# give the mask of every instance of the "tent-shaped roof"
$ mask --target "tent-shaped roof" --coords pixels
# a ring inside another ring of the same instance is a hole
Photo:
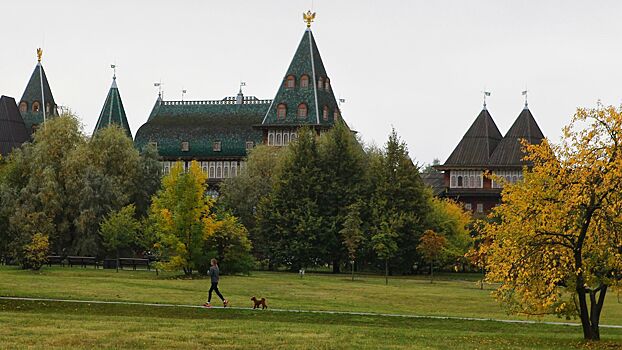
[[[2,95],[0,98],[0,154],[4,156],[8,155],[14,148],[18,148],[25,142],[29,140],[29,134],[17,106],[14,98]]]
[[[490,114],[487,109],[483,109],[463,137],[457,146],[443,165],[439,168],[461,166],[467,167],[486,166],[489,162],[490,157],[501,140],[502,136]]]
[[[40,61],[38,62],[23,93],[20,104],[25,103],[26,112],[22,112],[22,116],[27,129],[30,133],[33,127],[44,122],[44,110],[46,118],[58,115],[55,102],[50,88],[46,74]],[[39,105],[39,110],[35,112],[34,103],[36,101]],[[44,102],[46,106],[45,110],[42,104],[42,97],[44,98]]]
[[[524,154],[522,150],[521,139],[525,139],[532,144],[539,144],[544,138],[543,134],[532,114],[528,108],[524,108],[499,144],[490,158],[489,164],[492,166],[524,166],[526,163],[522,161]]]
[[[99,130],[104,128],[112,124],[116,124],[125,130],[128,137],[132,138],[132,134],[126,115],[118,88],[116,82],[116,77],[113,77],[113,81],[104,104],[97,123],[93,133],[94,134]]]
[[[262,121],[262,126],[279,125],[321,125],[330,126],[334,124],[335,116],[339,116],[339,108],[312,32],[310,28],[307,28],[301,40],[273,101]],[[308,112],[306,117],[298,117],[298,107],[302,103],[306,104]],[[279,105],[286,105],[286,117],[277,117],[277,110]],[[295,87],[287,87],[287,81],[289,77],[294,77]],[[308,80],[308,86],[302,86],[300,81],[304,78]]]

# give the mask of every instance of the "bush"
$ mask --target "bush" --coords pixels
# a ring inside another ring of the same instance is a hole
[[[252,245],[248,237],[248,230],[239,222],[237,218],[229,214],[224,214],[218,221],[217,227],[211,232],[205,242],[205,249],[207,253],[199,263],[199,272],[204,274],[209,270],[211,257],[215,257],[219,260],[219,265],[223,273],[231,274],[238,273],[249,273],[255,266],[255,261],[251,253]]]
[[[24,257],[23,268],[29,268],[33,270],[38,270],[46,263],[49,250],[49,243],[48,236],[40,233],[36,233],[32,238],[31,242],[25,245],[24,250]]]

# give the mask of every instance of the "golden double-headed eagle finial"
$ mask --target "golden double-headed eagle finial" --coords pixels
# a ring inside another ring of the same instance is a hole
[[[38,62],[41,62],[43,51],[41,48],[37,48],[36,53],[37,51]]]
[[[313,14],[310,10],[305,13],[303,13],[303,19],[307,24],[307,28],[309,28],[311,27],[311,23],[314,21],[316,14],[314,11]]]

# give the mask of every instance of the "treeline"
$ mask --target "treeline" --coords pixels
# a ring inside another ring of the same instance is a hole
[[[219,205],[235,214],[249,230],[255,257],[269,269],[286,268],[296,271],[300,268],[329,265],[335,273],[355,260],[360,269],[385,269],[393,273],[411,273],[434,264],[461,264],[471,241],[467,227],[470,218],[458,204],[434,198],[421,179],[418,166],[410,159],[406,145],[393,130],[383,148],[371,147],[364,148],[345,124],[338,124],[318,138],[314,131],[302,129],[296,142],[283,149],[264,146],[257,147],[249,155],[246,172],[235,178],[228,179],[222,184]],[[432,255],[421,238],[426,230],[442,237],[441,244]]]

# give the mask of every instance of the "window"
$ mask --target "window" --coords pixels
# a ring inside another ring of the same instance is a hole
[[[50,113],[50,104],[48,103],[46,103],[46,113]]]
[[[471,203],[465,203],[464,206],[465,210],[470,211],[472,210],[472,206]]]
[[[268,145],[270,146],[274,146],[274,137],[275,139],[274,131],[269,131],[268,136]]]
[[[286,79],[286,88],[294,88],[295,86],[295,77],[292,75],[288,75]]]
[[[297,139],[297,134],[296,132],[292,132],[290,136],[290,140],[293,141]]]
[[[209,162],[201,162],[201,169],[204,174],[208,175],[209,167]]]
[[[326,91],[327,89],[327,92],[330,88],[330,80],[327,78],[326,78],[324,87]]]
[[[162,164],[162,171],[163,175],[168,175],[170,173],[171,167],[171,162],[167,161],[163,161]]]
[[[223,165],[222,167],[222,162],[217,162],[216,165],[216,178],[222,178],[222,171]]]
[[[284,119],[286,118],[287,108],[285,104],[282,103],[277,106],[277,119]]]
[[[328,121],[328,119],[329,111],[327,106],[324,106],[323,111],[323,119],[324,121]]]
[[[40,108],[40,106],[39,102],[35,101],[34,103],[33,101],[32,110],[34,112],[39,112]]]
[[[451,170],[450,175],[450,188],[483,188],[483,172],[480,170]]]
[[[156,142],[151,141],[150,143],[149,141],[149,146],[150,146],[156,149],[157,151],[158,147],[158,143]]]
[[[223,173],[223,177],[225,178],[229,178],[229,174],[230,164],[229,162],[224,162]]]
[[[286,146],[289,144],[290,138],[290,134],[288,132],[284,132],[283,135],[283,145]]]
[[[339,119],[339,111],[337,110],[335,110],[334,115],[334,121],[340,120]]]
[[[186,152],[190,151],[189,150],[189,142],[185,141],[184,140],[181,144],[181,151]]]
[[[307,75],[302,75],[300,79],[300,87],[303,88],[308,88],[309,84],[309,76]]]
[[[237,168],[237,162],[231,162],[231,175],[232,177],[236,177],[237,175],[238,166]]]
[[[282,144],[282,134],[281,132],[277,132],[276,135],[276,141],[275,145],[277,146],[281,146]]]
[[[482,203],[478,203],[476,206],[476,209],[477,213],[483,213],[484,210],[483,205]]]
[[[322,77],[320,77],[318,81],[318,89],[321,89],[319,90],[323,89],[324,85],[324,81]]]
[[[306,118],[308,113],[307,105],[305,103],[301,103],[298,107],[297,117],[298,116],[300,118]]]
[[[26,102],[21,102],[19,106],[19,108],[20,112],[24,113],[28,111],[28,106]]]
[[[208,178],[215,178],[215,162],[209,162],[209,174]]]
[[[493,171],[492,188],[503,188],[505,183],[513,184],[519,181],[523,181],[523,175],[522,170],[502,170],[498,171]]]
[[[246,141],[246,144],[245,149],[247,150],[251,150],[254,146],[254,142],[252,141]]]
[[[222,151],[221,150],[221,141],[214,141],[213,144],[213,151],[218,152]]]

